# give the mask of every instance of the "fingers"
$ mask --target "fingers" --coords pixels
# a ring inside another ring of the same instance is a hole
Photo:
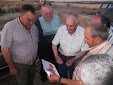
[[[68,61],[66,63],[67,66],[71,66],[72,64],[72,62]]]

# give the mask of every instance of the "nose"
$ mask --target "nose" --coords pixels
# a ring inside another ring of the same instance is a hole
[[[30,21],[30,25],[32,25],[34,22],[35,21]]]

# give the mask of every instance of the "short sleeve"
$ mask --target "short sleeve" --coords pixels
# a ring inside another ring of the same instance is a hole
[[[53,38],[52,42],[54,45],[58,45],[60,43],[61,31],[61,27],[60,27],[57,32],[54,38]]]
[[[9,48],[11,47],[13,40],[12,36],[13,34],[11,27],[10,28],[9,23],[7,23],[2,30],[1,37],[1,46],[3,46]]]

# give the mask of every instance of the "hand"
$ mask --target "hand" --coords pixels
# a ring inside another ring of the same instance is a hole
[[[66,62],[67,67],[68,66],[73,66],[71,65],[75,62],[75,58],[72,58]]]
[[[53,74],[51,76],[50,74],[50,78],[47,74],[47,77],[51,83],[57,83],[59,79],[59,77],[57,75]]]
[[[17,67],[12,67],[14,68],[9,68],[10,71],[10,75],[13,76],[18,76],[18,72],[16,68]]]
[[[56,62],[59,64],[63,64],[63,60],[58,56],[56,57],[54,58],[56,58]]]

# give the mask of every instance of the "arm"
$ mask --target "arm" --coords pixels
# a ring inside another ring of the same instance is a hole
[[[57,63],[59,64],[63,64],[63,62],[61,58],[60,58],[58,54],[57,45],[52,44],[52,49]]]
[[[81,85],[77,80],[73,80],[65,78],[62,78],[61,80],[61,84],[66,85]],[[53,83],[57,83],[59,79],[59,77],[58,76],[53,74],[54,75],[49,76],[51,77],[47,76],[50,82]]]
[[[77,54],[79,55],[77,55],[73,58],[67,61],[66,64],[67,66],[71,66],[76,60],[77,59],[81,58],[83,56],[88,52],[86,51],[81,51]]]
[[[6,61],[9,67],[10,73],[12,76],[17,76],[18,74],[18,72],[14,64],[13,60],[11,56],[10,49],[2,46],[1,49],[1,50],[3,54],[4,58]]]

